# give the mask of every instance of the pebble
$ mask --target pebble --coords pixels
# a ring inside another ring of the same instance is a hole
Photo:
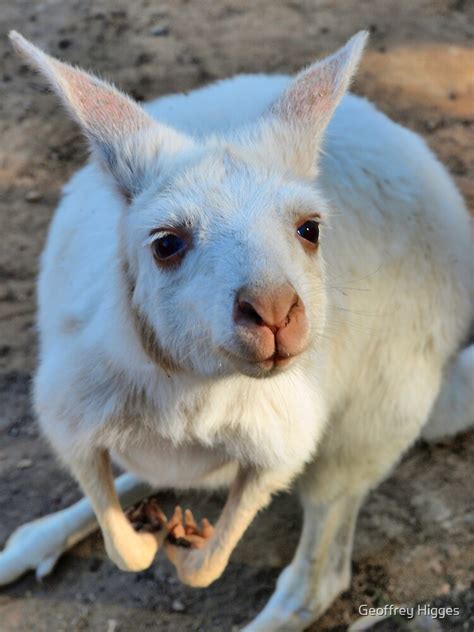
[[[446,595],[450,593],[451,591],[451,587],[449,583],[445,583],[443,584],[442,584],[439,590],[439,594]]]
[[[171,609],[176,612],[182,612],[185,610],[185,606],[184,605],[180,600],[177,599],[173,601],[171,605]]]
[[[26,469],[32,466],[33,465],[33,461],[30,459],[24,458],[26,459],[21,459],[21,460],[17,462],[17,468],[20,469]]]
[[[42,196],[40,192],[36,190],[31,190],[27,192],[25,196],[25,200],[28,202],[33,203],[40,201],[42,198]]]
[[[161,24],[163,25],[158,25],[150,29],[150,33],[152,36],[159,37],[163,37],[168,35],[170,30],[169,25],[165,24]]]
[[[443,571],[443,567],[441,561],[438,559],[434,559],[430,562],[429,566],[432,571],[437,574],[441,574]]]
[[[108,619],[107,624],[107,628],[106,632],[115,632],[117,631],[118,621],[114,619]]]
[[[469,589],[469,583],[467,583],[461,580],[457,580],[455,584],[453,591],[453,592],[457,593],[462,592]]]

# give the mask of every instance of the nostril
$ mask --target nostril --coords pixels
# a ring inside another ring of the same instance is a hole
[[[237,316],[247,321],[260,326],[265,324],[263,320],[255,309],[252,304],[247,301],[238,300],[237,305]]]

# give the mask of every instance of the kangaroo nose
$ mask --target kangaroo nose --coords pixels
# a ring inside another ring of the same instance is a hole
[[[292,310],[299,304],[299,298],[294,289],[289,283],[276,288],[271,292],[258,292],[253,289],[243,288],[237,293],[234,314],[234,319],[238,324],[246,326],[264,326],[270,329],[274,335],[289,323]]]

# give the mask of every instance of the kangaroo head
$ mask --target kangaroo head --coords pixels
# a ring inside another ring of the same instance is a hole
[[[285,369],[316,343],[324,328],[326,307],[324,249],[327,205],[317,186],[317,161],[324,131],[345,91],[361,57],[367,34],[359,32],[340,51],[302,71],[272,106],[254,124],[218,137],[196,140],[155,121],[140,106],[106,82],[48,56],[14,31],[10,36],[17,51],[46,78],[88,138],[94,158],[122,196],[123,208],[117,251],[132,315],[131,326],[136,327],[146,351],[169,370],[178,370],[208,376],[242,373],[255,377],[268,376]]]

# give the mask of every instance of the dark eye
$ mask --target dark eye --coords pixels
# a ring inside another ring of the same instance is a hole
[[[169,260],[176,259],[180,256],[184,255],[187,246],[187,242],[184,238],[177,234],[169,232],[163,232],[153,240],[152,244],[153,254],[157,260],[165,262]]]
[[[308,220],[297,228],[297,232],[300,237],[305,240],[315,245],[318,243],[319,237],[319,225],[317,221],[313,220]]]

